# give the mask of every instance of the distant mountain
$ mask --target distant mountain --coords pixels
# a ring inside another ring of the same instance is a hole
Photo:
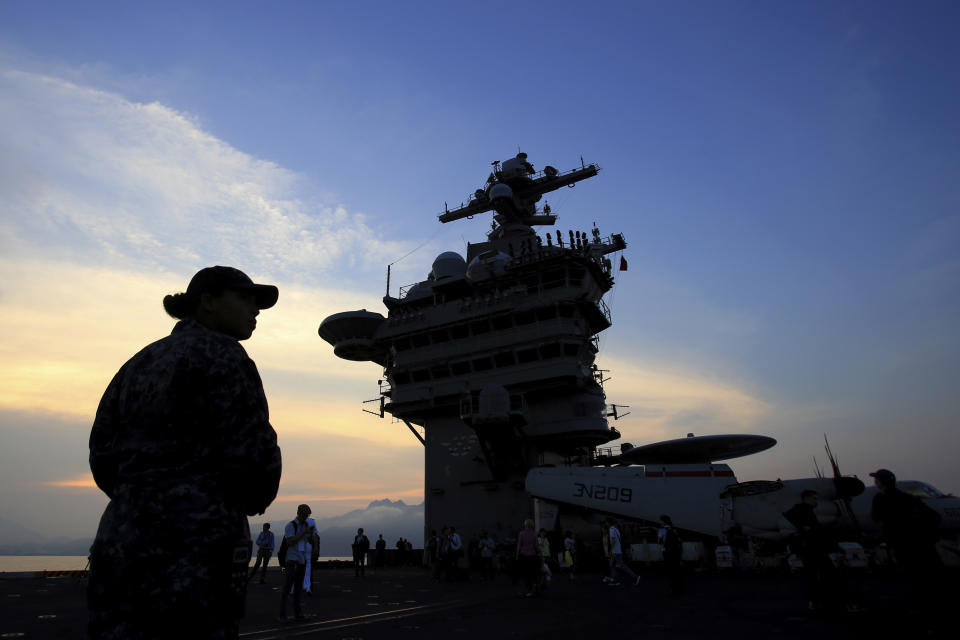
[[[424,504],[408,505],[401,500],[393,501],[385,499],[373,501],[365,508],[356,510],[337,516],[326,518],[315,518],[320,539],[319,556],[347,557],[351,555],[351,544],[358,528],[363,528],[371,543],[372,548],[379,534],[383,534],[389,548],[395,548],[396,541],[401,537],[410,540],[415,548],[422,548],[423,540]],[[275,532],[278,542],[285,526],[290,520],[271,522],[271,530]],[[263,521],[251,523],[251,535],[254,540],[262,529]]]
[[[35,540],[44,538],[44,536],[37,532],[29,529],[13,521],[0,518],[0,540],[8,541],[19,540],[27,540],[31,539]]]
[[[401,537],[410,540],[416,549],[423,546],[424,504],[408,505],[401,500],[393,501],[386,499],[371,501],[367,507],[329,518],[315,518],[320,539],[320,556],[347,557],[351,555],[351,543],[358,527],[362,527],[370,540],[372,549],[379,534],[383,534],[389,548],[395,548],[396,541]],[[49,538],[9,520],[0,519],[0,555],[88,555],[93,538],[70,539],[61,537]],[[284,527],[289,520],[271,522],[271,528],[277,535],[278,543]],[[263,525],[263,520],[251,523],[251,537],[255,540]]]
[[[93,538],[70,539],[62,537],[50,538],[10,520],[0,519],[0,555],[87,555]]]

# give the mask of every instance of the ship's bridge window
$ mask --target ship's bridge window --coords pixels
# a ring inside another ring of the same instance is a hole
[[[530,349],[523,349],[517,351],[517,362],[521,364],[533,362],[537,360],[538,356],[537,349],[532,348]]]
[[[519,326],[534,323],[536,320],[536,316],[534,310],[527,310],[523,311],[520,311],[515,314],[514,319],[515,324]]]
[[[586,270],[580,267],[572,267],[569,272],[570,284],[573,286],[579,286],[581,285],[586,274]]]
[[[411,344],[408,338],[398,338],[393,344],[394,347],[398,352],[407,350],[411,348]]]
[[[492,318],[491,322],[494,330],[501,330],[508,329],[512,327],[512,322],[511,318],[509,314],[502,314]]]
[[[464,375],[469,374],[471,370],[469,362],[465,361],[459,362],[454,362],[450,364],[450,368],[453,375]]]
[[[439,329],[434,331],[430,335],[431,339],[434,344],[439,343],[446,342],[450,340],[450,336],[447,329]]]
[[[565,275],[562,269],[545,272],[543,275],[543,289],[549,289],[561,287],[565,285]]]
[[[565,302],[559,304],[558,311],[559,316],[563,318],[570,318],[575,317],[576,311],[576,305],[569,303]]]
[[[485,333],[490,332],[490,322],[486,319],[481,319],[471,323],[471,330],[474,335],[484,334]]]
[[[422,369],[418,370],[414,370],[411,374],[414,382],[425,382],[430,380],[430,372],[426,369]]]
[[[534,275],[522,279],[521,282],[522,285],[526,286],[528,293],[533,294],[537,293],[539,289],[540,285],[540,280],[538,276]]]
[[[575,357],[579,355],[580,351],[580,345],[575,343],[563,343],[563,355],[569,357]]]
[[[449,367],[445,364],[435,366],[430,368],[430,373],[433,379],[441,379],[450,377],[450,372]]]
[[[494,357],[495,366],[499,368],[511,366],[515,364],[514,354],[509,351],[495,354]]]
[[[541,358],[550,358],[559,357],[562,352],[560,343],[543,344],[540,348],[539,351]]]
[[[410,379],[409,372],[405,371],[395,371],[393,374],[393,379],[394,385],[398,385],[405,384],[409,383]]]
[[[451,338],[455,340],[467,338],[469,334],[469,327],[465,324],[459,324],[451,327],[450,332]]]
[[[538,320],[543,321],[550,320],[556,318],[557,314],[557,308],[553,305],[548,306],[540,308],[536,310],[536,313]]]
[[[493,360],[489,357],[482,357],[476,359],[472,361],[473,369],[476,372],[489,370],[493,368]]]
[[[430,343],[429,336],[425,333],[419,333],[411,336],[411,341],[414,347],[421,347],[428,346]]]

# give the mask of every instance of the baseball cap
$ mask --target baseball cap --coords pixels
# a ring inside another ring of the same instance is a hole
[[[265,309],[272,307],[278,300],[278,290],[276,286],[263,284],[256,284],[244,273],[236,268],[218,265],[201,269],[193,277],[187,287],[186,294],[192,298],[197,299],[201,294],[228,289],[239,291],[249,291],[254,293],[258,308]]]
[[[869,474],[870,476],[878,479],[882,482],[887,483],[896,483],[896,477],[894,473],[889,470],[885,469],[880,469],[876,471]]]

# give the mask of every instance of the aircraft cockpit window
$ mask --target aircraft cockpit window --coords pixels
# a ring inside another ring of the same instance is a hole
[[[945,497],[943,493],[931,485],[921,482],[902,482],[898,484],[898,488],[905,493],[921,498],[938,498]]]

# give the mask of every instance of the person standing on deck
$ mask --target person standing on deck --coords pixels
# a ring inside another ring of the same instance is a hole
[[[273,533],[270,529],[270,523],[264,523],[262,532],[258,536],[256,542],[258,549],[257,560],[252,570],[249,575],[248,580],[252,578],[256,573],[258,568],[262,565],[261,575],[259,583],[265,585],[265,576],[267,568],[275,547],[275,538]]]
[[[575,579],[576,563],[576,540],[573,533],[570,531],[566,531],[564,541],[564,559],[569,571],[569,575],[571,579]]]
[[[446,579],[448,583],[458,579],[459,567],[459,560],[464,554],[462,539],[454,526],[449,526],[449,543],[448,562],[446,568]]]
[[[534,520],[526,519],[523,524],[523,528],[518,534],[516,552],[517,571],[523,576],[527,588],[526,597],[535,596],[540,591],[539,580],[541,560],[540,555],[540,549],[537,539],[537,535],[534,529]]]
[[[305,548],[306,561],[304,569],[304,576],[302,586],[303,592],[312,595],[312,567],[314,563],[314,559],[318,554],[317,547],[319,543],[319,537],[316,528],[315,520],[311,518],[306,518],[306,525],[312,529],[312,533],[306,537]]]
[[[382,534],[379,534],[378,538],[375,544],[376,551],[375,556],[375,567],[381,568],[385,565],[386,551],[386,542]]]
[[[492,580],[494,577],[494,572],[493,561],[496,549],[496,544],[494,539],[489,535],[487,531],[482,531],[480,537],[479,543],[480,547],[481,569],[481,576],[483,580]]]
[[[617,583],[617,578],[618,570],[627,573],[635,586],[639,585],[640,577],[627,566],[622,558],[621,537],[620,531],[609,517],[604,523],[608,528],[608,533],[610,553],[610,577],[604,578],[604,582],[613,583]]]
[[[308,524],[312,510],[308,505],[302,504],[298,506],[296,518],[285,525],[284,536],[286,544],[285,569],[285,582],[281,593],[280,616],[280,621],[287,621],[286,604],[289,595],[293,595],[293,607],[296,620],[301,620],[305,618],[301,606],[301,598],[306,567],[310,560],[310,556],[307,550],[307,541],[309,536],[313,535],[316,531],[315,527]]]
[[[260,311],[272,307],[279,297],[276,286],[256,284],[244,273],[231,267],[215,266],[198,270],[183,293],[163,297],[165,312],[178,320],[170,335],[145,347],[122,366],[103,394],[90,435],[90,467],[97,486],[110,498],[90,551],[90,575],[87,592],[89,616],[88,634],[91,639],[236,638],[244,611],[251,544],[247,515],[262,514],[277,495],[281,471],[281,457],[259,374],[240,342],[251,337]]]
[[[685,590],[683,575],[682,554],[682,540],[673,525],[672,518],[668,515],[660,515],[661,527],[658,532],[658,539],[663,555],[665,567],[669,583],[669,594],[674,595],[681,595]]]
[[[352,550],[356,577],[364,577],[366,556],[370,546],[369,539],[364,533],[363,528],[358,528],[357,533],[352,544]]]

